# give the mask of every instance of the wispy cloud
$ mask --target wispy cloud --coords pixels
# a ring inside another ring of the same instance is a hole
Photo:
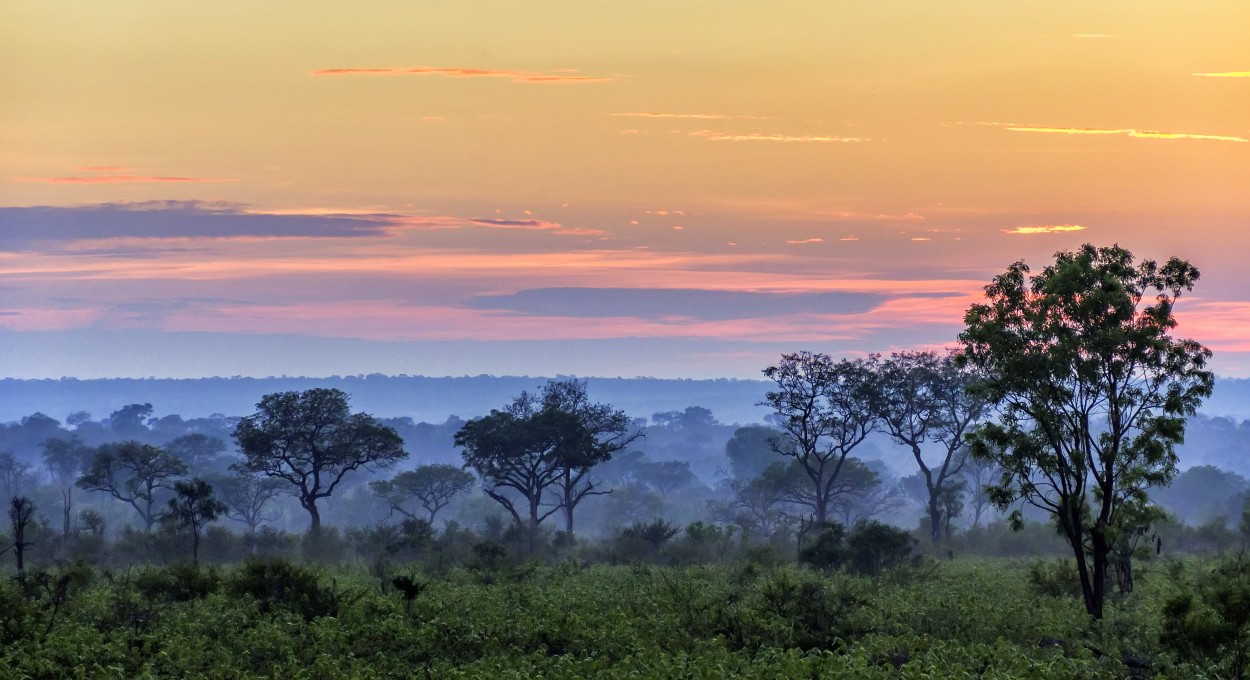
[[[823,243],[825,239],[816,237],[817,238],[810,238],[798,240],[787,240],[786,242],[787,244],[796,245],[808,244]]]
[[[1190,74],[1195,76],[1204,77],[1229,78],[1250,78],[1250,71],[1237,71],[1233,72],[1204,72]]]
[[[759,133],[737,134],[706,129],[687,133],[691,136],[700,137],[713,141],[752,142],[757,141],[791,143],[854,143],[872,141],[868,138],[815,135],[794,135]]]
[[[516,229],[540,231],[547,231],[558,234],[588,236],[601,236],[607,233],[601,230],[567,227],[559,223],[536,219],[515,220],[501,219],[479,219],[466,220],[470,224],[492,228],[507,229]]]
[[[608,115],[619,117],[629,117],[663,119],[685,119],[708,120],[729,120],[733,119],[748,120],[769,120],[774,118],[762,116],[695,113],[669,113],[647,112],[624,112],[622,113],[613,113]]]
[[[96,175],[94,176],[66,176],[44,177],[12,177],[13,181],[23,182],[57,184],[103,184],[126,183],[209,183],[236,182],[238,179],[195,177],[170,176],[118,175]]]
[[[1035,225],[1033,226],[1021,226],[1010,230],[1006,229],[1002,230],[1006,234],[1026,235],[1059,233],[1083,231],[1088,228],[1081,225]]]
[[[1197,140],[1219,141],[1245,143],[1250,141],[1245,138],[1235,136],[1169,132],[1153,130],[1140,130],[1132,128],[1097,128],[1075,127],[1056,127],[993,122],[979,124],[998,127],[1011,131],[1020,132],[1057,134],[1077,136],[1123,136],[1142,139]]]
[[[311,72],[315,76],[438,76],[450,78],[491,78],[504,79],[519,83],[574,84],[611,82],[617,78],[578,75],[575,70],[560,70],[546,73],[520,70],[438,67],[384,67],[382,68],[336,68],[318,69]]]

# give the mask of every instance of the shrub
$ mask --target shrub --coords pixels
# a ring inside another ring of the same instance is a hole
[[[197,565],[184,563],[178,563],[168,567],[149,567],[138,570],[133,580],[133,584],[137,591],[147,598],[179,602],[201,599],[214,592],[220,587],[221,579],[216,569],[202,568]]]
[[[840,568],[846,557],[845,538],[845,529],[841,524],[834,522],[825,522],[814,535],[807,535],[799,552],[800,561],[816,569],[829,570]]]
[[[1194,590],[1182,592],[1168,599],[1164,605],[1160,642],[1186,660],[1217,664],[1227,671],[1227,677],[1243,678],[1250,646],[1250,561],[1244,553],[1224,561]]]
[[[322,586],[315,571],[308,567],[295,564],[283,559],[267,560],[249,560],[229,579],[227,586],[230,593],[236,596],[249,596],[255,599],[263,613],[270,613],[280,609],[299,614],[309,621],[322,616],[332,616],[337,614],[340,602],[339,596],[333,589]]]

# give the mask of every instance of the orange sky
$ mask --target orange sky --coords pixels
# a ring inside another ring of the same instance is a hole
[[[1203,271],[1198,288],[1178,309],[1182,332],[1214,348],[1220,374],[1250,376],[1250,290],[1242,270],[1250,239],[1250,7],[1244,2],[1052,2],[1034,6],[997,2],[636,2],[630,3],[20,2],[0,5],[0,292],[0,376],[477,373],[756,377],[780,352],[807,349],[840,354],[947,345],[983,284],[1017,258],[1041,266],[1057,249],[1118,242],[1144,257],[1185,256]]]

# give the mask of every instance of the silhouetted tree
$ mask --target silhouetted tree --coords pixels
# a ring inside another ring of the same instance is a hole
[[[641,464],[638,471],[638,479],[656,490],[662,496],[666,496],[678,490],[695,484],[698,479],[691,470],[689,461],[662,461],[653,463],[649,462]]]
[[[783,434],[772,427],[758,426],[749,426],[736,429],[724,448],[729,461],[731,476],[739,480],[749,481],[759,477],[768,466],[776,462],[776,454],[770,444]]]
[[[151,417],[153,412],[153,406],[149,403],[129,404],[110,414],[109,419],[110,426],[115,436],[130,439],[140,438],[149,432],[148,421]]]
[[[985,401],[967,392],[974,378],[969,368],[956,366],[952,355],[940,356],[933,351],[894,353],[882,363],[880,384],[882,392],[879,415],[882,429],[897,443],[909,449],[919,468],[918,479],[924,486],[924,496],[918,499],[926,509],[929,519],[931,541],[936,545],[949,531],[951,511],[962,506],[958,498],[963,486],[957,476],[964,466],[967,455],[965,434],[986,410]],[[922,447],[930,442],[941,446],[928,462]]]
[[[455,466],[443,464],[422,465],[414,470],[400,473],[390,480],[381,480],[370,482],[370,488],[388,503],[392,511],[400,513],[410,519],[423,519],[432,525],[438,512],[447,505],[457,495],[468,492],[476,482],[476,478],[466,470]],[[426,513],[424,518],[418,517],[415,511],[407,508],[414,499]]]
[[[250,532],[256,532],[261,524],[274,520],[264,514],[266,505],[283,492],[289,486],[284,480],[265,476],[237,468],[232,476],[216,478],[216,494],[226,506],[225,514],[230,518],[244,523]]]
[[[1184,440],[1185,420],[1212,391],[1213,374],[1205,369],[1211,352],[1193,340],[1177,340],[1168,333],[1177,325],[1172,310],[1179,295],[1192,289],[1200,273],[1189,263],[1174,257],[1162,266],[1149,259],[1136,264],[1130,252],[1117,246],[1098,249],[1088,244],[1077,250],[1057,252],[1055,262],[1030,279],[1028,266],[1018,261],[986,287],[987,302],[973,305],[967,313],[961,360],[983,372],[985,379],[977,384],[978,393],[997,405],[999,420],[981,425],[973,434],[973,455],[995,461],[1004,470],[999,484],[990,489],[995,504],[1004,509],[1021,499],[1051,514],[1074,552],[1085,605],[1092,618],[1102,618],[1108,578],[1108,557],[1121,526],[1121,508],[1148,503],[1147,487],[1166,484],[1177,474],[1176,446]],[[1012,515],[1015,526],[1022,524],[1018,510]]]
[[[190,529],[192,537],[192,564],[198,563],[198,551],[202,529],[209,523],[217,519],[226,509],[225,504],[217,500],[213,495],[213,487],[203,479],[195,478],[190,480],[176,482],[174,486],[174,497],[168,500],[166,512],[161,517],[163,522],[178,528]]]
[[[591,468],[609,460],[615,454],[642,436],[641,430],[631,427],[631,420],[625,413],[607,404],[590,402],[586,382],[573,379],[547,381],[542,390],[541,402],[543,410],[552,410],[572,417],[582,436],[566,436],[556,461],[559,472],[555,485],[559,493],[559,504],[565,515],[565,531],[571,535],[574,530],[574,509],[585,497],[612,492],[599,489],[599,484],[590,478]],[[714,422],[709,411],[695,407],[686,410],[684,415],[698,422]]]
[[[24,497],[15,496],[11,500],[8,513],[13,540],[11,547],[15,551],[16,567],[18,572],[24,572],[24,565],[25,551],[32,544],[27,539],[26,531],[29,525],[33,520],[35,511],[35,506],[30,500]]]
[[[190,468],[199,468],[226,451],[226,444],[220,439],[200,433],[194,433],[180,436],[166,443],[163,448],[183,462]]]
[[[484,492],[507,510],[517,525],[527,528],[532,549],[533,537],[542,521],[563,507],[557,502],[544,512],[541,508],[544,493],[557,482],[565,468],[562,457],[565,453],[591,444],[593,438],[574,414],[543,407],[538,397],[529,393],[523,393],[503,410],[492,410],[489,415],[466,422],[455,436],[456,445],[462,447],[465,464],[477,472],[482,481]],[[519,494],[526,506],[519,510],[509,492]]]
[[[838,478],[850,454],[876,427],[880,391],[877,378],[877,358],[835,361],[827,355],[801,352],[783,355],[780,363],[764,370],[765,376],[775,383],[777,390],[767,392],[763,405],[773,408],[776,422],[783,434],[771,440],[770,445],[774,452],[792,459],[801,466],[811,488],[807,498],[816,524],[824,524],[828,518],[831,500],[837,491]]]
[[[183,463],[161,448],[133,441],[105,445],[98,448],[87,471],[77,480],[77,485],[84,490],[104,492],[130,505],[140,516],[144,523],[144,531],[150,531],[159,517],[156,495],[159,489],[173,490],[176,479],[186,475],[187,469]]]
[[[33,476],[30,465],[16,459],[11,452],[0,453],[0,488],[2,492],[1,497],[10,497],[22,495],[25,488],[33,482]]]
[[[232,434],[245,458],[242,469],[287,481],[293,487],[300,504],[310,515],[310,531],[319,532],[322,523],[316,502],[330,496],[348,473],[358,469],[386,469],[406,457],[402,440],[394,430],[377,422],[370,414],[350,413],[347,395],[336,389],[317,388],[302,392],[283,392],[266,395],[257,405],[258,412],[243,419]]]
[[[87,464],[93,452],[90,448],[84,446],[75,438],[64,439],[54,438],[42,442],[42,457],[54,483],[61,492],[63,503],[63,537],[68,539],[72,532],[72,490],[81,471]]]

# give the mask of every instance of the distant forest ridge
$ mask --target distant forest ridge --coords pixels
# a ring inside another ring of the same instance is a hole
[[[34,380],[0,379],[0,422],[13,422],[36,412],[64,421],[68,414],[83,410],[98,420],[128,404],[151,403],[156,417],[175,413],[187,419],[215,415],[249,416],[264,394],[324,387],[338,389],[350,395],[352,408],[381,417],[410,417],[418,422],[443,423],[451,414],[467,419],[487,414],[492,408],[501,408],[522,391],[536,391],[549,378],[503,376],[427,377],[372,374],[358,376],[166,379],[50,379]],[[692,405],[709,409],[718,421],[729,424],[761,423],[769,411],[758,405],[770,384],[763,381],[723,379],[701,380],[638,378],[587,378],[590,398],[613,405],[634,417],[648,418],[655,413],[681,411]]]
[[[34,380],[0,379],[0,422],[14,422],[36,411],[63,421],[70,412],[86,411],[94,418],[102,418],[128,404],[151,403],[156,415],[178,414],[187,419],[215,414],[239,416],[252,414],[262,395],[283,391],[299,391],[317,387],[338,388],[351,396],[353,408],[381,417],[410,417],[419,422],[439,423],[452,414],[468,420],[502,406],[523,390],[536,390],[548,379],[543,377],[491,376],[436,377],[371,374],[358,376],[165,379],[55,379]],[[725,379],[587,378],[592,399],[609,403],[637,418],[699,405],[710,410],[718,421],[729,424],[761,423],[769,411],[758,404],[771,384],[765,381]],[[1250,379],[1219,378],[1213,395],[1200,410],[1204,415],[1250,419]]]

